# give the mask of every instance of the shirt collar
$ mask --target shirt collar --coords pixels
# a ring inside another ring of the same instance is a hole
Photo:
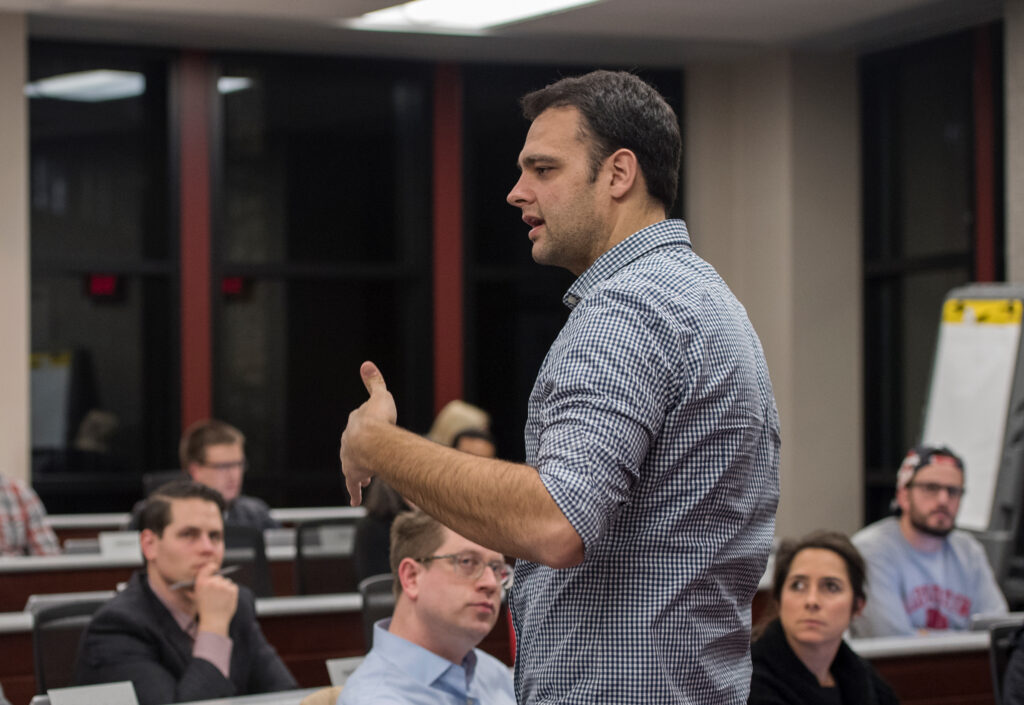
[[[575,281],[563,297],[563,303],[572,310],[594,287],[628,264],[657,249],[669,245],[682,245],[692,247],[685,223],[679,219],[666,219],[634,233],[604,253],[585,271]]]
[[[455,686],[463,694],[468,693],[474,674],[478,659],[473,648],[467,653],[460,666],[414,643],[393,634],[388,631],[392,619],[385,619],[374,623],[373,650],[412,678],[426,687],[432,687],[439,681],[443,680],[451,686]],[[456,669],[459,673],[449,673]]]
[[[190,615],[182,610],[172,603],[164,599],[162,595],[150,585],[151,591],[169,612],[183,632],[184,632],[194,639],[198,631],[198,625],[196,616]],[[148,581],[148,576],[143,577]]]

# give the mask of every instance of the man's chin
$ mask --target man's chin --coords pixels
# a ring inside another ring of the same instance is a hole
[[[945,538],[954,528],[953,524],[937,526],[930,525],[924,522],[915,524],[915,528],[922,533],[938,538]]]

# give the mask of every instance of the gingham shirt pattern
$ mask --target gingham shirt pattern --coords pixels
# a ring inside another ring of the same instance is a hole
[[[45,511],[35,492],[22,482],[0,476],[0,555],[53,555],[59,553],[59,547],[55,534],[44,522]]]
[[[746,702],[751,673],[749,653],[750,604],[770,551],[778,495],[779,423],[762,349],[744,309],[712,267],[693,253],[683,221],[667,220],[635,233],[600,257],[573,285],[563,300],[573,310],[542,364],[529,404],[526,437],[526,462],[538,469],[548,491],[584,541],[585,560],[578,566],[560,571],[525,561],[517,561],[512,606],[517,637],[516,691],[518,703],[687,703],[739,705]]]

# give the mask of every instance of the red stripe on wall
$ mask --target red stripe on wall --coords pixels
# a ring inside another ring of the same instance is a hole
[[[462,210],[462,88],[460,70],[456,65],[438,65],[435,74],[433,129],[433,257],[434,339],[434,400],[435,414],[446,402],[463,396],[463,333]]]
[[[973,108],[974,116],[975,190],[975,280],[981,282],[993,282],[996,276],[996,251],[995,170],[994,97],[993,90],[992,27],[976,28],[974,35]]]
[[[197,420],[210,417],[212,412],[211,392],[212,381],[210,243],[211,237],[209,136],[211,99],[210,68],[206,55],[199,53],[184,53],[181,59],[179,78],[180,114],[180,172],[181,224],[180,241],[181,279],[181,389],[182,429]]]

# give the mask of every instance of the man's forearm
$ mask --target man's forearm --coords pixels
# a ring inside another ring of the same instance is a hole
[[[456,532],[477,543],[508,555],[560,568],[577,564],[583,560],[583,545],[579,536],[547,491],[536,470],[526,465],[474,456],[441,446],[386,422],[366,421],[352,439],[351,449],[359,463],[374,471],[403,496]]]

